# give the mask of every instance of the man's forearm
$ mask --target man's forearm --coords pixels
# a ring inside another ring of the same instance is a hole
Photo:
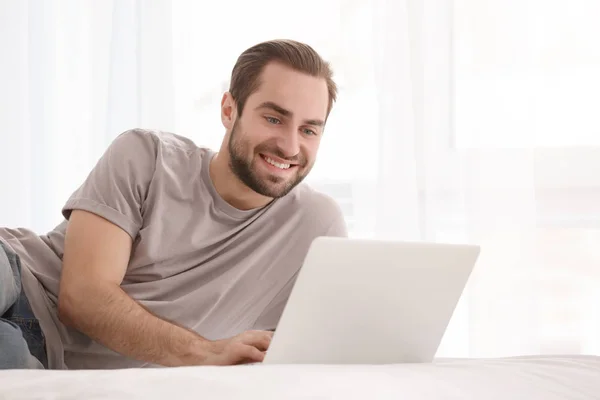
[[[63,322],[87,335],[96,341],[117,352],[131,358],[165,366],[197,365],[202,363],[209,350],[210,342],[190,330],[166,321],[152,314],[126,294],[120,287],[112,284],[90,285],[79,292],[85,292],[85,300],[75,300],[78,296],[73,296],[69,299],[63,299],[63,304],[59,308]]]

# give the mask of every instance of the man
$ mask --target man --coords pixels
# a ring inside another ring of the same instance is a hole
[[[321,236],[346,236],[345,224],[338,206],[328,197],[301,183],[313,166],[329,113],[337,93],[328,64],[309,46],[294,41],[280,40],[258,44],[241,54],[232,71],[230,91],[222,96],[221,119],[226,131],[219,153],[197,146],[188,139],[174,134],[135,129],[118,136],[62,209],[65,221],[47,235],[39,236],[26,229],[0,229],[1,250],[0,257],[0,366],[7,368],[120,368],[149,366],[228,365],[261,361],[312,239]]]

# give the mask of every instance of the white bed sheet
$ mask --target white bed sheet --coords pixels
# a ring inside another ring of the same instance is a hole
[[[184,400],[189,399],[403,399],[421,400],[444,399],[514,399],[541,400],[600,399],[600,356],[543,356],[488,359],[437,360],[430,364],[405,364],[378,366],[351,365],[347,366],[302,365],[276,366],[261,365],[226,367],[192,367],[169,369],[142,369],[87,371],[0,371],[0,400],[57,399],[111,399],[115,400],[150,399]]]

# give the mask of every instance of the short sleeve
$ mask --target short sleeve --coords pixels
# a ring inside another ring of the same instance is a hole
[[[312,212],[312,219],[318,221],[323,221],[320,234],[322,236],[343,237],[347,237],[348,233],[346,221],[341,208],[337,201],[332,197],[321,192],[318,196],[315,196],[315,201],[311,208]]]
[[[84,210],[100,216],[125,230],[134,240],[143,224],[143,204],[155,171],[157,150],[156,139],[150,132],[139,130],[130,130],[121,134],[113,141],[94,167],[84,182],[72,195],[68,200],[62,210],[63,216],[68,220],[73,210]]]
[[[336,210],[334,214],[334,218],[326,231],[325,236],[341,237],[345,238],[348,237],[348,233],[347,226],[345,219],[341,211]]]

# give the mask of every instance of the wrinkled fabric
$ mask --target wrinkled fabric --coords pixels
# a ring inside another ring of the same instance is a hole
[[[33,315],[22,289],[20,272],[21,268],[18,256],[9,249],[7,245],[0,241],[0,369],[36,369],[43,368],[46,360],[45,356],[44,339],[37,320]]]

